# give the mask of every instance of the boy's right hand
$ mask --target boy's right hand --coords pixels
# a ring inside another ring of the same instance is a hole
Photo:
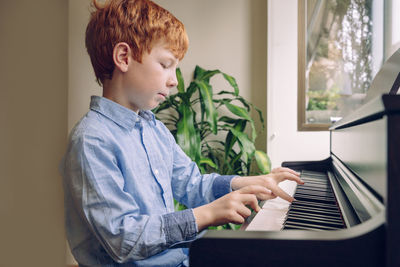
[[[252,207],[257,213],[260,209],[256,195],[263,195],[267,198],[274,198],[275,196],[265,187],[258,185],[249,185],[225,195],[226,196],[221,197],[210,203],[193,209],[193,211],[199,231],[209,226],[213,226],[222,225],[228,223],[235,223],[239,224],[244,223],[245,219],[246,218],[251,215],[251,211],[246,205]]]

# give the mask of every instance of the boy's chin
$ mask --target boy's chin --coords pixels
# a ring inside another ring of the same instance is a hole
[[[158,102],[156,103],[150,104],[142,108],[142,110],[152,110],[158,107],[161,103],[162,102]]]
[[[158,100],[153,102],[151,106],[148,110],[152,110],[156,108],[162,103],[166,100],[164,99],[165,100],[160,100],[162,101]]]

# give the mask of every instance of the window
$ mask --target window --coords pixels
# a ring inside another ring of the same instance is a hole
[[[298,131],[327,130],[331,124],[350,113],[361,106],[374,76],[379,70],[383,63],[400,45],[400,0],[332,0],[328,1],[320,0],[300,0],[299,5],[299,18],[298,89],[298,127]]]

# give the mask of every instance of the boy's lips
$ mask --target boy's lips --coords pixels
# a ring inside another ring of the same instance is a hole
[[[157,93],[160,95],[164,97],[165,98],[166,98],[168,94],[162,93]]]

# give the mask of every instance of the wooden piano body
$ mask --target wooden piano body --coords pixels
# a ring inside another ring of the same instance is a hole
[[[304,170],[328,173],[344,218],[346,218],[346,229],[320,231],[300,230],[265,231],[252,231],[208,230],[203,232],[200,238],[193,242],[190,248],[190,266],[384,266],[391,267],[400,266],[400,228],[400,202],[400,95],[380,95],[349,116],[335,124],[330,130],[331,157],[321,161],[297,162],[287,162],[282,165],[298,170]]]

